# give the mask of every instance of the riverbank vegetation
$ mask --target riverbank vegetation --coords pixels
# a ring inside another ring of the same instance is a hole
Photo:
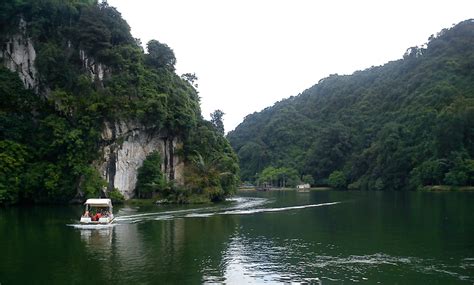
[[[457,192],[474,191],[474,186],[461,186],[443,185],[436,185],[432,186],[425,186],[420,189],[424,191],[438,192],[442,192],[453,191]]]
[[[373,190],[395,190],[420,189],[424,186],[443,184],[456,187],[474,185],[474,21],[467,20],[430,37],[426,46],[409,48],[402,59],[347,75],[332,74],[297,96],[291,97],[261,111],[248,116],[228,137],[240,160],[242,179],[253,183],[266,178],[266,170],[270,167],[277,169],[287,169],[287,173],[296,173],[299,178],[309,175],[315,180],[314,185],[331,185],[338,188]]]
[[[0,204],[28,202],[38,203],[45,202],[64,203],[75,197],[99,197],[105,184],[94,163],[100,158],[101,134],[104,122],[127,121],[139,122],[149,130],[180,138],[184,145],[180,154],[190,174],[200,171],[194,163],[200,159],[214,166],[208,171],[198,173],[210,176],[186,181],[184,186],[179,187],[168,181],[158,171],[159,158],[150,157],[141,171],[139,182],[139,195],[144,197],[154,192],[170,191],[180,198],[203,194],[210,200],[218,200],[236,190],[238,178],[238,167],[236,155],[221,132],[220,127],[204,120],[201,114],[199,97],[194,82],[197,78],[194,74],[180,77],[175,72],[176,57],[170,47],[156,40],[148,41],[146,54],[139,40],[132,37],[130,28],[119,12],[105,1],[100,3],[94,0],[40,1],[7,0],[0,3],[0,38],[3,51],[11,45],[6,44],[13,36],[22,35],[23,41],[30,40],[36,51],[35,63],[29,62],[37,71],[37,86],[33,86],[35,90],[26,90],[17,75],[4,67],[0,68]],[[119,191],[111,191],[115,198],[120,199]]]

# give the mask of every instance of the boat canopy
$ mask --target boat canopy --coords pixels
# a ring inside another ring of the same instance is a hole
[[[111,199],[87,199],[85,203],[83,204],[95,207],[107,207],[111,208],[112,206],[112,204]]]

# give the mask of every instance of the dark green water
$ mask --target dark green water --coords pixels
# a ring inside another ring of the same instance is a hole
[[[474,193],[420,193],[346,192],[324,191],[306,193],[282,192],[265,193],[241,193],[231,201],[217,206],[185,207],[115,207],[117,221],[113,226],[90,230],[76,224],[82,211],[81,207],[29,207],[0,209],[0,285],[15,284],[190,284],[213,283],[240,284],[272,283],[349,284],[474,284]]]

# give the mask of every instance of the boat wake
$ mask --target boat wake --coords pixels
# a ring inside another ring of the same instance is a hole
[[[335,205],[341,202],[333,202],[329,203],[313,204],[297,206],[293,206],[274,208],[267,208],[245,209],[239,209],[223,211],[219,212],[207,213],[194,213],[188,214],[184,217],[192,218],[201,217],[209,217],[215,215],[244,215],[260,213],[276,212],[287,211],[310,208],[326,206]]]
[[[117,214],[112,224],[100,225],[70,224],[68,225],[77,229],[103,229],[122,224],[131,224],[149,221],[160,221],[187,218],[205,218],[220,215],[245,215],[261,213],[267,213],[297,210],[311,208],[336,205],[342,202],[334,202],[315,204],[302,205],[282,207],[264,207],[274,201],[272,199],[251,197],[234,197],[226,200],[231,204],[226,206],[221,205],[209,207],[189,209],[173,210],[157,212],[141,213],[133,213],[136,209],[126,208],[122,209]]]
[[[253,208],[267,204],[271,202],[273,202],[273,200],[264,198],[259,198],[239,197],[232,197],[225,200],[227,201],[236,203],[237,204],[230,206],[232,207],[227,208],[227,210],[233,210],[244,209]]]
[[[235,215],[252,214],[256,213],[275,212],[288,211],[293,210],[311,208],[318,207],[335,205],[340,203],[342,202],[331,202],[329,203],[313,204],[297,206],[282,207],[276,208],[262,208],[243,210],[238,210],[226,211],[220,214],[231,215]]]
[[[226,200],[232,204],[224,207],[220,206],[208,207],[197,209],[192,209],[176,210],[159,212],[145,213],[129,214],[121,216],[120,215],[116,216],[115,221],[116,224],[128,224],[156,220],[154,221],[170,220],[180,218],[206,218],[219,215],[245,215],[261,213],[267,213],[287,211],[336,205],[342,202],[335,202],[315,204],[281,207],[263,207],[266,205],[274,201],[266,198],[242,197],[236,197]]]
[[[151,220],[167,220],[183,216],[187,213],[199,211],[208,211],[213,209],[213,207],[207,207],[205,208],[197,209],[175,210],[171,211],[155,212],[147,213],[133,214],[121,216],[117,216],[114,221],[116,223],[134,223]]]

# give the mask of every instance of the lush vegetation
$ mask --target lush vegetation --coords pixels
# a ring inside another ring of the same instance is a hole
[[[226,196],[236,191],[240,180],[239,176],[236,175],[239,171],[238,159],[229,142],[223,136],[222,132],[217,128],[220,124],[216,125],[207,121],[201,120],[197,125],[190,133],[187,140],[184,145],[185,156],[190,157],[191,163],[185,172],[188,188],[195,189],[194,193],[205,196],[214,201],[222,200]]]
[[[271,166],[266,168],[258,175],[257,184],[262,185],[265,183],[272,186],[281,187],[295,187],[300,181],[299,175],[295,169],[283,167],[277,168]]]
[[[467,20],[430,38],[426,46],[409,48],[402,59],[345,76],[331,75],[299,95],[282,101],[260,112],[248,116],[228,137],[239,156],[243,180],[253,181],[266,180],[267,167],[293,169],[301,178],[311,175],[315,184],[354,189],[396,190],[417,189],[425,185],[474,185],[474,20]]]
[[[209,163],[215,160],[214,171],[228,175],[212,176],[210,184],[202,182],[207,177],[197,177],[186,183],[183,192],[193,194],[205,192],[211,187],[209,199],[217,200],[234,191],[238,180],[238,168],[237,159],[229,144],[216,126],[203,120],[201,114],[195,74],[176,75],[174,67],[176,60],[172,48],[154,39],[147,43],[147,53],[142,49],[140,41],[131,37],[130,28],[119,12],[105,2],[99,4],[93,0],[39,1],[8,0],[0,2],[0,41],[7,42],[14,34],[23,33],[32,40],[37,53],[35,64],[39,75],[38,95],[24,88],[17,75],[2,67],[0,73],[0,204],[23,202],[65,202],[76,196],[83,197],[97,196],[105,184],[93,164],[99,158],[100,136],[104,121],[129,120],[139,121],[150,130],[160,131],[181,139],[184,143],[182,155],[189,172],[196,173],[200,159]],[[162,159],[153,156],[144,166],[139,178],[139,194],[145,197],[164,188],[169,190],[171,181],[166,181],[156,172]],[[113,197],[120,198],[119,192],[109,192]],[[103,77],[98,76],[98,68],[102,69]],[[27,24],[23,28],[20,24],[21,19]]]

